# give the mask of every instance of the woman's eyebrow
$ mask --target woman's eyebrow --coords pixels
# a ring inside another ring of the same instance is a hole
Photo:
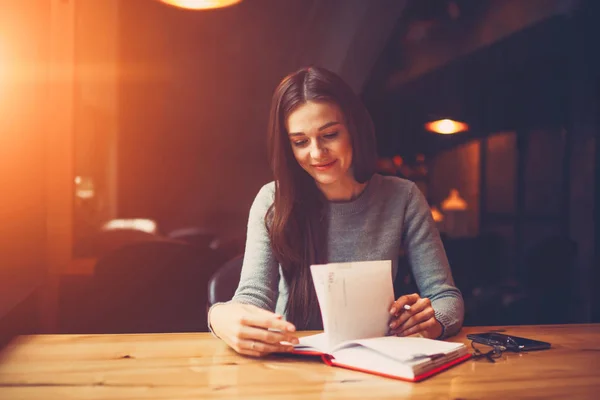
[[[340,123],[336,121],[332,121],[325,124],[319,128],[317,129],[320,131],[321,131],[329,127],[339,124]]]
[[[322,131],[332,126],[334,126],[340,124],[339,122],[335,121],[330,121],[332,122],[328,122],[317,129],[320,131]],[[295,136],[304,135],[304,133],[300,132],[293,132],[288,134],[290,135],[288,136]]]

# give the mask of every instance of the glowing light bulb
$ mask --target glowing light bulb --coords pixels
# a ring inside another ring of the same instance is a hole
[[[193,10],[202,10],[220,8],[231,6],[242,1],[240,0],[158,0],[166,4],[181,8]]]
[[[441,134],[452,134],[468,130],[469,128],[468,124],[461,122],[456,121],[449,119],[442,119],[425,124],[425,128],[430,131]]]

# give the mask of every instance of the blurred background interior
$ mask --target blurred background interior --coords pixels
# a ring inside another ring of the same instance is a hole
[[[266,129],[271,92],[284,75],[306,64],[320,65],[339,73],[361,96],[375,120],[379,151],[379,173],[413,179],[426,195],[443,238],[454,276],[466,302],[466,325],[600,322],[599,212],[599,130],[597,2],[570,0],[245,0],[221,9],[193,10],[154,0],[0,0],[0,316],[3,336],[18,333],[154,332],[206,330],[206,308],[213,302],[229,298],[237,283],[249,207],[260,186],[272,179],[266,157]],[[415,289],[409,273],[395,281],[397,291]]]

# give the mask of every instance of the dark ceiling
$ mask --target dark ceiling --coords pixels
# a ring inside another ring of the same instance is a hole
[[[377,129],[380,156],[399,154],[409,157],[418,153],[433,153],[479,136],[505,130],[515,130],[546,126],[559,126],[565,123],[564,106],[569,63],[569,47],[572,42],[572,21],[568,14],[560,11],[572,9],[572,1],[557,10],[522,10],[524,2],[504,2],[501,10],[493,9],[497,2],[435,0],[426,2],[409,1],[384,51],[379,58],[363,93],[365,101],[372,114]],[[438,135],[425,131],[423,123],[442,118],[450,118],[468,122],[471,127],[469,132],[452,136]],[[494,22],[494,15],[503,14],[520,16],[517,22],[509,22],[493,30],[488,26]]]

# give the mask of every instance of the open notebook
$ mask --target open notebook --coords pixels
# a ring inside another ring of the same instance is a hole
[[[391,272],[391,261],[370,261],[366,262],[336,263],[310,266],[323,319],[324,333],[300,338],[300,343],[294,346],[294,354],[320,355],[326,364],[404,380],[419,381],[469,358],[470,354],[464,344],[414,337],[403,337],[387,336],[390,315],[388,311],[394,299]]]

